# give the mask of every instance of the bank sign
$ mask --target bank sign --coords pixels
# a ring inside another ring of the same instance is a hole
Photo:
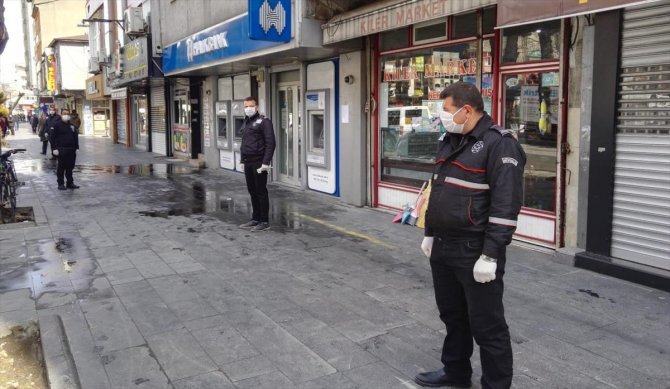
[[[163,53],[163,70],[166,75],[217,64],[234,57],[271,47],[281,45],[282,41],[254,40],[250,38],[248,13],[226,21],[190,36],[164,48]]]
[[[248,0],[249,20],[249,38],[256,40],[263,40],[283,42],[288,42],[291,38],[291,0]]]

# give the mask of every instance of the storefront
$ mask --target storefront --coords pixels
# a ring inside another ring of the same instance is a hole
[[[113,142],[115,143],[130,146],[128,132],[128,92],[127,88],[112,89],[111,98],[113,102],[115,129]]]
[[[90,135],[99,137],[110,136],[111,124],[111,112],[110,101],[108,97],[104,95],[104,83],[103,74],[99,74],[86,79],[86,101],[83,109],[82,118],[83,134]]]

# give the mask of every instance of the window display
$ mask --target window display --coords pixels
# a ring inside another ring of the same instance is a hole
[[[490,112],[492,91],[492,44],[490,39],[485,39],[483,44],[482,63],[478,63],[478,41],[474,41],[441,47],[424,49],[407,53],[393,54],[380,57],[381,73],[379,121],[381,136],[381,180],[401,184],[418,187],[431,176],[440,136],[445,132],[438,117],[442,109],[442,101],[439,96],[444,87],[458,81],[469,82],[478,86],[482,91],[486,109]]]
[[[520,26],[504,29],[502,40],[502,63],[518,63],[535,61],[558,60],[560,52],[560,20],[554,21]]]

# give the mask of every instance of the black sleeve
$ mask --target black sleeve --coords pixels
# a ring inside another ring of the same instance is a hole
[[[271,164],[276,145],[273,124],[269,119],[264,119],[262,125],[263,134],[265,150],[262,162],[262,164],[269,165]]]
[[[59,140],[58,132],[58,127],[56,124],[48,133],[49,140],[51,143],[51,147],[52,149],[56,149],[58,148]]]
[[[483,254],[493,258],[498,258],[499,254],[504,247],[511,243],[512,237],[517,225],[517,219],[523,202],[523,176],[526,156],[523,150],[516,140],[510,136],[505,136],[493,147],[490,153],[487,167],[490,190],[490,210],[488,222],[485,231]]]

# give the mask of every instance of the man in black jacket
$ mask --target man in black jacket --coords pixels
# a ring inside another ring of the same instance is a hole
[[[473,336],[480,348],[482,372],[481,388],[510,388],[512,380],[512,353],[509,331],[504,315],[503,300],[503,277],[506,258],[506,246],[511,242],[523,198],[523,172],[526,160],[525,153],[511,132],[494,124],[493,120],[483,109],[483,101],[479,90],[472,84],[458,82],[442,90],[443,110],[439,117],[447,131],[440,142],[432,179],[432,188],[427,211],[425,237],[420,248],[430,260],[436,300],[441,320],[445,323],[447,334],[444,341],[441,358],[444,368],[436,371],[417,374],[415,381],[421,385],[435,387],[443,386],[470,387],[472,371],[470,359],[473,352]]]
[[[62,121],[61,117],[57,112],[55,106],[50,106],[48,109],[48,115],[45,123],[43,127],[40,131],[40,137],[43,143],[42,146],[42,154],[46,154],[47,149],[47,145],[51,142],[51,136],[54,126],[58,123]],[[53,143],[51,143],[52,157],[51,159],[56,159],[56,156],[53,155]]]
[[[245,118],[241,128],[242,136],[242,141],[240,149],[241,155],[241,161],[244,165],[245,178],[252,204],[252,220],[239,226],[256,232],[265,230],[269,228],[269,200],[267,188],[268,174],[276,145],[273,126],[271,121],[258,113],[257,101],[255,97],[247,97],[244,101]]]
[[[78,139],[78,131],[76,127],[70,123],[70,118],[69,114],[64,114],[61,121],[57,122],[52,128],[52,132],[50,138],[53,154],[58,157],[57,176],[58,190],[77,189],[80,187],[75,185],[73,179],[73,170],[76,158],[76,152],[79,148]],[[67,181],[67,185],[64,185],[64,175]]]

